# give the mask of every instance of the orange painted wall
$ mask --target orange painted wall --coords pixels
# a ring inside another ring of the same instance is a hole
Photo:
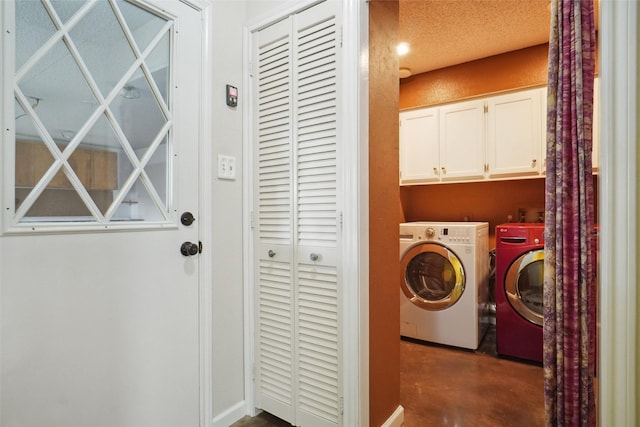
[[[407,109],[435,105],[522,88],[547,85],[548,45],[544,44],[414,76],[400,80],[400,109]],[[463,221],[467,216],[468,220],[489,222],[490,238],[490,249],[495,245],[495,226],[508,220],[509,215],[517,221],[519,208],[529,208],[544,207],[544,178],[452,184],[421,185],[401,188],[401,205],[400,222],[417,221]]]
[[[445,184],[410,186],[401,187],[402,221],[464,221],[466,217],[471,221],[481,221],[489,223],[490,236],[489,247],[495,248],[495,226],[508,221],[509,214],[515,222],[518,218],[520,208],[529,209],[535,215],[538,209],[543,210],[545,202],[545,178],[530,179],[458,184]],[[597,189],[597,176],[594,175],[594,188]],[[595,204],[597,207],[597,191],[595,191]]]
[[[397,78],[398,62],[395,50],[398,38],[398,1],[377,0],[369,2],[369,116],[369,239],[370,243],[369,270],[370,326],[369,331],[370,351],[370,426],[381,426],[394,412],[400,404],[400,347],[399,332],[400,328],[399,297],[397,278],[399,267],[399,240],[397,223],[399,199],[399,188],[397,179],[399,172],[399,151],[398,82]]]
[[[440,104],[522,88],[544,86],[547,80],[548,46],[545,44],[417,75],[400,81],[400,109],[407,109]],[[472,183],[421,185],[401,188],[401,203],[400,222],[417,221],[463,221],[467,216],[471,221],[489,221],[490,249],[495,245],[495,226],[507,220],[509,215],[517,221],[519,208],[529,208],[544,207],[544,178]],[[596,199],[598,185],[597,176],[593,176]]]
[[[490,234],[492,238],[489,243],[491,249],[495,245],[495,226],[508,220],[510,214],[513,220],[518,219],[518,208],[544,208],[545,180],[541,178],[521,180],[456,184],[423,185],[419,186],[401,187],[401,196],[405,221],[464,221],[466,216],[470,221],[484,221],[489,222]]]
[[[488,94],[501,92],[520,88],[546,85],[547,81],[548,53],[548,44],[536,46],[486,58],[413,76],[400,81],[400,109],[406,109],[445,103]]]

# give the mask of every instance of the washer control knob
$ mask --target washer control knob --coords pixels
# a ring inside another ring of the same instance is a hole
[[[434,238],[435,236],[435,232],[434,228],[430,227],[428,227],[425,232],[427,238]]]

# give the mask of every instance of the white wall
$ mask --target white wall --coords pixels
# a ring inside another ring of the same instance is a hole
[[[246,98],[242,85],[243,37],[243,28],[245,12],[245,2],[228,0],[213,0],[212,31],[213,68],[211,88],[212,97],[211,138],[212,156],[211,163],[212,171],[209,186],[213,194],[211,223],[213,240],[209,253],[213,261],[213,317],[212,321],[213,357],[212,375],[213,379],[213,417],[215,426],[227,426],[245,413],[244,402],[245,395],[244,384],[243,262],[242,183],[242,112]],[[235,180],[217,179],[217,155],[235,156],[237,169]],[[238,106],[234,108],[227,106],[225,95],[226,83],[237,87],[239,92]]]
[[[297,0],[246,0],[246,11],[247,21],[254,19],[280,8],[281,6],[294,3]]]
[[[244,348],[243,275],[243,184],[242,180],[243,172],[243,132],[242,114],[248,100],[249,89],[243,87],[243,59],[248,55],[243,50],[243,36],[246,23],[272,13],[276,9],[295,3],[295,0],[213,0],[212,27],[213,70],[212,79],[212,115],[211,119],[212,147],[212,175],[211,190],[213,195],[212,218],[213,245],[210,252],[213,262],[213,315],[212,324],[213,354],[212,379],[213,427],[225,427],[246,414],[253,402],[245,393],[252,393],[252,389],[245,391],[244,364],[245,359]],[[236,179],[232,181],[217,179],[217,155],[233,156],[236,160]],[[225,104],[225,91],[226,83],[237,87],[239,92],[238,105],[235,109]]]

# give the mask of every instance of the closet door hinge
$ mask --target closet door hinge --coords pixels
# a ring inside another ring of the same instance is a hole
[[[342,395],[340,398],[340,414],[343,415],[344,415],[344,398]]]
[[[254,211],[251,211],[250,214],[250,226],[252,229],[255,228],[255,222]]]
[[[344,27],[340,26],[339,37],[339,45],[342,49],[343,45],[343,28]]]
[[[339,215],[339,224],[341,231],[343,228],[343,212],[340,212]]]

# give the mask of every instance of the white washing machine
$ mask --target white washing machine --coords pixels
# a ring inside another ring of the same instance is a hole
[[[401,269],[400,290],[401,336],[452,346],[476,350],[485,334],[488,324],[487,320],[489,268],[488,222],[411,222],[400,224],[400,259]]]

